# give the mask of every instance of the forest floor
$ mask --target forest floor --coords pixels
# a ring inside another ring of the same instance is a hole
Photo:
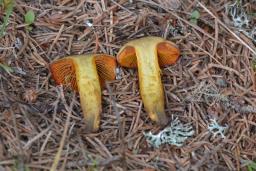
[[[97,0],[42,0],[36,1],[18,0],[14,3],[10,0],[0,0],[0,21],[1,26],[0,51],[0,170],[56,170],[112,170],[116,171],[129,170],[142,170],[146,171],[163,170],[251,170],[256,167],[256,88],[254,69],[256,64],[256,0],[250,0],[246,1],[206,0],[199,1],[195,0]],[[165,94],[165,108],[170,125],[176,117],[182,124],[191,124],[194,134],[186,139],[182,146],[177,146],[170,144],[161,144],[159,148],[153,147],[147,142],[144,133],[150,131],[155,135],[167,126],[159,126],[150,120],[144,109],[139,91],[137,70],[120,67],[117,80],[108,83],[108,89],[103,90],[102,101],[103,105],[100,123],[100,128],[98,132],[89,134],[84,132],[84,123],[78,95],[66,87],[57,86],[51,76],[48,65],[53,61],[69,55],[92,53],[104,53],[115,56],[122,45],[130,40],[150,35],[162,37],[176,43],[181,52],[179,60],[173,65],[162,69],[161,76]],[[208,129],[212,125],[215,120],[218,127],[213,132]],[[220,134],[213,134],[220,128]]]

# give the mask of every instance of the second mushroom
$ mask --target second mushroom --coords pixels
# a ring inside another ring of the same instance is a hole
[[[101,86],[103,88],[105,81],[115,80],[115,75],[116,63],[115,59],[111,56],[100,54],[90,54],[88,55],[82,55],[72,56],[66,57],[51,63],[50,67],[52,75],[54,79],[57,84],[69,85],[72,89],[78,91],[80,96],[80,101],[84,117],[86,130],[88,132],[94,132],[98,130],[100,121],[100,114],[102,109],[101,98]]]
[[[117,56],[117,60],[120,65],[125,67],[132,68],[138,68],[139,80],[140,93],[146,111],[151,119],[161,125],[166,124],[168,120],[167,119],[164,108],[164,93],[162,84],[161,79],[161,72],[160,67],[166,66],[175,63],[180,56],[180,52],[177,46],[173,43],[162,38],[158,37],[146,37],[134,40],[133,40],[124,45],[120,50]]]

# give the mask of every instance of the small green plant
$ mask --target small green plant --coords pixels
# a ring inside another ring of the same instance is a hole
[[[28,167],[30,166],[27,166],[24,162],[17,158],[16,157],[14,165],[11,167],[11,170],[14,171],[20,171],[21,170],[26,171],[30,171],[32,170]]]
[[[190,23],[197,25],[198,23],[198,19],[200,18],[200,14],[198,10],[194,10],[191,14],[190,19]]]
[[[9,19],[13,11],[14,6],[15,4],[14,0],[0,0],[0,5],[3,6],[3,7],[5,11],[5,16],[3,18],[3,22],[0,26],[0,38],[4,36],[6,31],[7,25],[8,27]]]
[[[89,165],[87,169],[89,170],[87,171],[95,171],[99,170],[98,165],[99,167],[99,163],[97,159],[92,157],[91,154],[85,154],[84,158],[86,158],[84,159],[92,164],[90,165]]]
[[[0,63],[0,68],[1,68],[6,72],[9,74],[15,71],[10,67],[4,64]]]
[[[97,161],[93,161],[93,166],[89,166],[88,171],[97,171],[98,169],[98,162]]]
[[[247,167],[248,171],[255,171],[256,169],[256,162],[254,162],[250,163]]]
[[[29,12],[28,10],[24,17],[25,19],[25,24],[27,24],[27,27],[26,27],[30,32],[32,29],[31,24],[33,24],[35,20],[35,14],[33,10],[29,10]]]
[[[252,66],[255,72],[256,70],[256,57],[254,57],[254,59],[252,61]]]

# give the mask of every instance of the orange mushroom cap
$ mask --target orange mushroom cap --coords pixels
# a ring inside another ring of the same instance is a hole
[[[135,40],[135,41],[141,42],[146,41],[155,43],[153,42],[156,40],[157,40],[156,47],[158,58],[158,62],[160,67],[164,67],[175,63],[178,59],[180,55],[180,51],[178,47],[173,42],[157,37],[147,37]],[[119,52],[117,56],[117,60],[120,65],[124,67],[131,68],[137,68],[137,62],[136,51],[134,47],[135,45],[132,41],[123,46],[123,47]]]
[[[76,78],[76,65],[73,60],[73,59],[78,58],[84,56],[82,55],[77,55],[73,56],[69,56],[62,59],[56,61],[50,64],[50,70],[52,74],[52,76],[55,81],[57,85],[64,85],[69,86],[74,90],[78,91],[77,83]],[[98,75],[99,75],[100,82],[102,87],[104,87],[106,81],[110,81],[115,80],[116,74],[116,60],[112,56],[100,54],[95,54],[94,56]]]

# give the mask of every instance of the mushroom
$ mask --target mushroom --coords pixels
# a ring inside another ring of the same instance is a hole
[[[161,125],[167,124],[167,119],[164,108],[164,95],[163,88],[160,75],[161,73],[160,67],[163,67],[175,63],[180,56],[180,52],[177,46],[173,43],[162,38],[158,37],[145,37],[139,39],[133,40],[127,43],[122,47],[118,53],[117,58],[118,63],[123,67],[132,68],[138,68],[139,79],[140,95],[141,95],[145,110],[149,115],[152,120]]]
[[[102,110],[101,97],[101,87],[103,87],[106,81],[114,80],[115,78],[116,60],[111,56],[100,54],[89,54],[87,55],[83,55],[69,56],[56,61],[50,64],[50,68],[52,76],[56,83],[64,85],[69,86],[74,90],[78,91],[80,96],[80,101],[83,114],[85,122],[85,128],[86,132],[94,132],[98,130],[99,126],[100,118],[100,114]]]

